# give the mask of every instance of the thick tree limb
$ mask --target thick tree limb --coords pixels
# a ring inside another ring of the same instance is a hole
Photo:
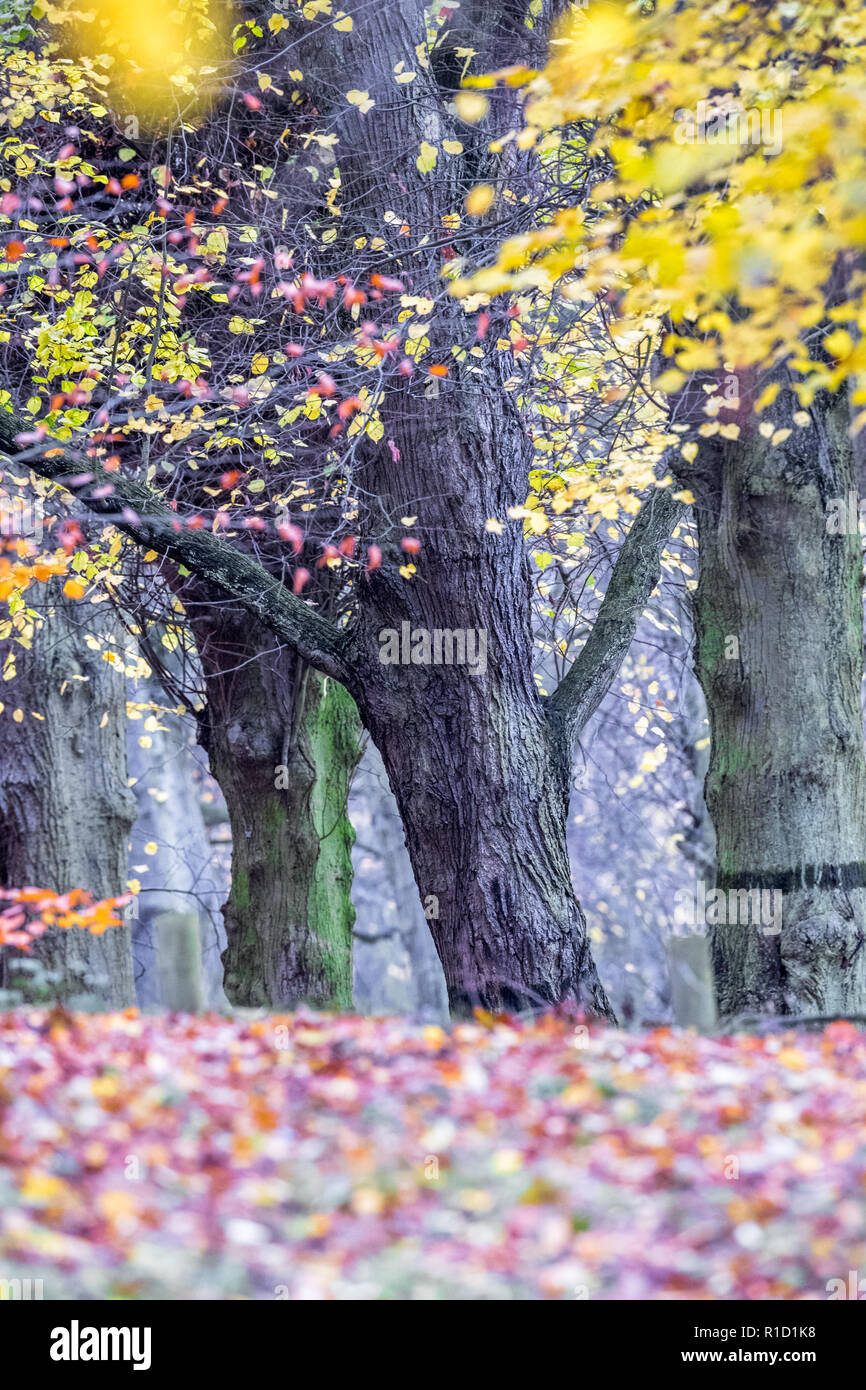
[[[53,451],[50,439],[45,441],[45,451],[34,456],[18,447],[16,437],[33,427],[11,414],[0,414],[0,450],[13,461],[24,463],[39,474],[68,488],[90,511],[108,518],[141,546],[151,548],[220,588],[272,631],[279,640],[292,646],[312,666],[352,689],[355,683],[345,634],[266,571],[259,563],[205,529],[186,529],[168,505],[149,486],[120,472],[108,473],[92,460],[83,459],[70,450]]]
[[[644,502],[625,540],[613,570],[597,619],[583,648],[548,702],[549,717],[560,726],[571,750],[610,687],[627,653],[643,610],[659,578],[661,566],[660,551],[685,511],[685,503],[675,500],[672,487],[654,490]]]

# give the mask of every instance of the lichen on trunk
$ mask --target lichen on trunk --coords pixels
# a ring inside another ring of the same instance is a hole
[[[351,902],[351,829],[346,811],[350,779],[360,753],[360,727],[354,702],[340,684],[314,671],[285,648],[275,649],[272,635],[234,613],[208,610],[192,619],[205,674],[207,704],[200,735],[228,808],[232,834],[232,873],[230,893],[223,910],[228,944],[223,956],[225,992],[231,1003],[244,1006],[351,1008],[351,936],[354,914]]]
[[[352,1008],[352,931],[355,915],[351,899],[352,877],[351,853],[355,835],[348,814],[349,782],[360,755],[360,724],[355,704],[348,692],[338,683],[311,671],[306,684],[304,708],[301,720],[303,731],[316,772],[309,799],[309,813],[318,837],[318,856],[308,899],[309,932],[324,973],[330,984],[335,1008]]]

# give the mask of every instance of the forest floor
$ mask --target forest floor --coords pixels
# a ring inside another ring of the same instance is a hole
[[[520,1299],[765,1298],[826,1299],[866,1264],[866,1034],[843,1022],[820,1033],[709,1038],[670,1029],[628,1034],[552,1016],[528,1022],[482,1018],[447,1031],[392,1021],[300,1014],[252,1019],[22,1010],[0,1016],[0,1278],[42,1278],[44,1298]]]

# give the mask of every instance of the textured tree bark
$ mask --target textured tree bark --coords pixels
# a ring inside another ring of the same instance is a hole
[[[36,633],[29,651],[11,641],[0,642],[0,661],[14,656],[17,675],[4,689],[7,703],[0,717],[0,882],[9,887],[35,886],[61,892],[83,887],[100,899],[125,892],[127,843],[135,812],[135,801],[127,787],[125,679],[86,642],[87,616],[80,603],[63,597],[59,582],[51,581],[41,592],[46,601],[45,626]],[[37,940],[33,953],[49,969],[60,974],[62,995],[88,993],[111,1009],[135,1004],[130,929],[124,924],[96,937],[80,929],[51,929]],[[110,620],[104,610],[99,614],[101,632]],[[20,723],[12,718],[16,706],[24,712]]]
[[[565,838],[569,788],[569,751],[547,714],[534,682],[528,572],[521,524],[507,521],[500,535],[484,532],[487,517],[503,517],[520,499],[529,465],[528,446],[514,410],[494,370],[483,381],[462,381],[442,411],[389,399],[386,429],[397,445],[400,465],[377,461],[377,492],[402,511],[425,490],[423,581],[396,585],[385,576],[372,575],[352,644],[367,673],[358,699],[364,721],[381,753],[400,811],[421,899],[436,895],[440,914],[430,922],[454,1011],[474,1005],[507,1009],[571,1000],[601,1015],[608,1009],[590,956],[584,919],[572,888]],[[474,665],[384,664],[388,631],[402,634],[405,622],[411,632],[461,631],[486,657]]]
[[[566,764],[558,759],[542,709],[499,675],[491,679],[486,691],[461,692],[437,673],[408,672],[416,688],[402,693],[396,718],[390,701],[388,714],[380,721],[367,704],[366,715],[384,760],[403,821],[410,856],[422,900],[435,898],[438,914],[429,923],[443,968],[453,1013],[475,1006],[508,1010],[571,1001],[600,1016],[609,1012],[589,951],[585,920],[573,892],[565,840],[569,787]]]
[[[321,1008],[351,1009],[352,991],[351,827],[347,814],[348,786],[360,752],[358,716],[353,700],[341,686],[311,669],[285,648],[275,649],[272,635],[243,617],[218,607],[192,619],[204,668],[208,703],[200,737],[228,806],[232,833],[232,879],[229,897],[223,909],[228,943],[223,956],[225,994],[234,1005],[294,1007],[302,1002]]]
[[[857,527],[835,530],[833,519],[855,486],[845,396],[815,402],[807,429],[790,419],[797,402],[784,388],[772,409],[761,417],[792,434],[774,447],[744,418],[741,439],[718,450],[716,469],[689,482],[698,495],[700,577],[696,597],[697,671],[708,702],[712,741],[705,796],[717,835],[718,879],[725,919],[714,923],[719,903],[708,912],[719,1011],[723,1017],[753,1011],[786,1014],[863,1012],[866,1007],[866,870],[866,778],[860,698],[863,660],[862,555]],[[746,893],[764,890],[760,921],[744,923]]]

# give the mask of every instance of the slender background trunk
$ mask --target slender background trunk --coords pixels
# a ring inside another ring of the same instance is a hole
[[[448,1002],[443,973],[419,899],[400,817],[376,747],[368,742],[352,785],[349,814],[358,835],[353,850],[353,899],[357,913],[354,934],[354,1003],[357,1011],[367,1014],[407,1014],[428,1022],[444,1023],[448,1015]],[[438,903],[429,900],[425,908],[432,914],[438,911]]]
[[[191,919],[190,929],[198,940],[203,1003],[214,1008],[225,1003],[221,954],[227,944],[220,909],[224,885],[205,827],[188,723],[171,714],[157,715],[158,727],[145,731],[145,716],[128,722],[128,759],[131,785],[137,802],[137,814],[131,837],[129,877],[140,879],[142,890],[127,910],[131,918],[137,997],[140,1005],[172,1005],[185,991],[181,983],[165,992],[166,966],[160,972],[158,919],[167,914]],[[168,699],[158,681],[152,677],[135,688],[135,699],[164,707]]]

